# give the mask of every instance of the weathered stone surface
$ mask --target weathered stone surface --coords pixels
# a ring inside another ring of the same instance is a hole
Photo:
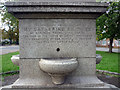
[[[95,40],[96,35],[95,30],[96,25],[95,20],[89,19],[50,19],[22,19],[24,20],[20,20],[20,58],[49,58],[68,57],[96,57],[95,50]],[[59,47],[60,51],[56,51]]]
[[[8,90],[9,89],[9,90],[21,90],[22,87],[22,90],[40,90],[41,88],[42,90],[46,90],[47,89],[47,90],[53,90],[54,89],[54,90],[61,90],[62,89],[62,90],[75,90],[75,89],[82,89],[82,90],[93,90],[94,89],[94,90],[101,90],[101,89],[105,89],[105,90],[119,90],[119,88],[116,87],[117,86],[111,85],[111,84],[106,84],[106,83],[103,83],[103,85],[94,85],[93,87],[91,84],[90,86],[80,85],[79,83],[78,85],[74,85],[74,86],[73,85],[64,86],[64,87],[62,87],[60,86],[58,87],[58,86],[55,86],[53,87],[53,86],[43,86],[43,87],[40,87],[40,86],[32,86],[32,88],[27,88],[27,87],[29,87],[29,86],[26,86],[26,88],[23,89],[22,86],[20,88],[14,88],[14,89],[12,88],[13,85],[10,85],[10,86],[5,86],[5,87],[0,88],[0,90],[2,89],[2,90]],[[25,87],[25,86],[24,87]]]
[[[96,64],[99,64],[101,61],[102,60],[102,56],[100,54],[96,54]]]
[[[91,2],[93,3],[83,2],[7,2],[6,5],[8,7],[8,11],[11,12],[15,13],[16,18],[17,17],[20,18],[22,17],[19,17],[16,14],[19,13],[19,14],[22,13],[27,13],[25,14],[32,13],[30,14],[35,13],[33,14],[38,13],[56,13],[54,12],[61,13],[72,13],[73,15],[73,11],[75,13],[95,13],[93,14],[98,13],[100,14],[106,11],[106,7],[109,5],[105,3],[95,3]],[[20,15],[22,16],[22,14]]]
[[[19,18],[20,23],[19,21],[20,34],[19,32],[20,40],[20,78],[14,84],[11,88],[48,88],[71,88],[90,87],[105,87],[104,83],[99,80],[95,75],[96,67],[96,48],[95,50],[96,44],[96,18],[100,15],[106,11],[107,4],[103,3],[97,3],[96,4],[94,0],[87,1],[89,0],[83,0],[85,1],[80,0],[72,1],[59,1],[61,0],[55,1],[49,0],[48,2],[45,0],[34,0],[36,1],[30,0],[26,0],[24,1],[22,0],[18,2],[10,2],[6,3],[7,8],[8,6],[8,11],[13,14],[18,18]],[[76,58],[78,62],[78,68],[68,75],[66,77],[64,84],[58,86],[52,83],[51,77],[46,73],[41,70],[39,66],[39,62],[41,58],[48,58],[52,59],[59,58],[72,58]]]
[[[19,66],[19,62],[20,60],[19,55],[13,55],[11,58],[11,60],[14,64]]]
[[[75,58],[63,58],[65,59],[60,58],[56,59],[52,58],[50,59],[40,59],[39,64],[41,70],[47,73],[49,74],[47,75],[50,75],[52,79],[52,81],[54,84],[58,84],[59,85],[64,84],[65,80],[65,77],[71,73],[71,72],[75,71],[75,70],[78,66],[78,60]]]
[[[95,2],[81,2],[77,1],[79,2],[73,1],[72,2],[69,0],[68,2],[64,0],[65,1],[57,1],[59,0],[55,1],[49,1],[51,0],[46,1],[44,0],[44,2],[37,0],[37,2],[34,0],[35,1],[31,0],[33,1],[28,0],[27,2],[24,0],[25,1],[20,1],[20,0],[16,2],[15,1],[13,2],[6,2],[5,5],[9,7],[10,6],[19,7],[17,6],[21,7],[19,6],[26,6],[24,7],[31,6],[45,6],[46,8],[46,5],[50,7],[55,6],[59,7],[62,6],[68,6],[69,7],[74,6],[72,7],[76,6],[85,7],[91,6],[92,7],[97,7],[95,6],[100,7],[104,7],[102,6],[106,7],[109,5],[107,3]]]
[[[42,86],[40,85],[53,85],[51,78],[48,74],[42,71],[39,66],[39,60],[41,59],[31,59],[27,60],[25,59],[21,59],[20,62],[20,78],[16,83],[21,86],[22,85],[30,85],[28,86],[34,85],[38,86],[38,85]],[[72,84],[70,83],[74,84],[81,83],[85,81],[86,84],[88,84],[92,83],[92,82],[88,80],[88,81],[84,79],[82,79],[83,76],[90,77],[88,76],[95,78],[95,76],[96,68],[95,70],[96,65],[95,60],[96,62],[96,58],[78,58],[78,61],[79,65],[77,69],[67,76],[65,83],[66,84]],[[96,83],[98,82],[94,82],[94,81],[93,79],[93,83]],[[97,78],[96,79],[97,81]]]
[[[96,2],[96,0],[19,0],[19,2],[34,2],[32,1],[37,2]]]
[[[41,13],[32,13],[28,12],[27,14],[23,13],[16,13],[15,16],[20,19],[54,19],[52,18],[57,19],[67,19],[65,18],[70,19],[84,19],[82,18],[87,19],[95,19],[100,15],[98,14],[86,14],[82,13],[76,14],[77,13],[72,14],[72,13],[67,14],[57,13],[47,13],[49,14]]]

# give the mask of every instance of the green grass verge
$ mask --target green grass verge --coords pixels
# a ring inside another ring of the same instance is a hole
[[[0,58],[2,58],[2,70],[0,70],[0,74],[1,72],[5,72],[12,71],[19,70],[19,67],[18,66],[13,64],[11,60],[12,55],[16,55],[20,53],[18,52],[12,52],[14,53],[3,54],[5,55],[0,55]]]
[[[96,54],[100,54],[102,56],[102,61],[100,62],[101,63],[96,65],[96,69],[99,69],[99,70],[106,70],[106,71],[117,72],[117,73],[120,73],[120,68],[119,67],[120,66],[120,62],[118,61],[119,59],[118,56],[120,56],[120,53],[108,53],[108,52],[104,52],[104,51],[96,51]],[[119,65],[118,64],[119,64]],[[119,69],[118,69],[119,68]]]

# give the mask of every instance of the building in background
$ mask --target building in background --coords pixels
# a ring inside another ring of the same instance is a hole
[[[109,43],[110,43],[109,39],[102,39],[104,40],[96,41],[96,46],[99,47],[109,47]],[[115,48],[120,48],[120,38],[119,40],[115,40],[114,38],[112,46]]]

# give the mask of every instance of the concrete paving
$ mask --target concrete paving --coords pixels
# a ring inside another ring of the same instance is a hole
[[[19,51],[19,45],[13,45],[9,46],[0,46],[0,55],[9,53]],[[109,48],[100,47],[96,47],[96,50],[99,51],[109,51]],[[116,52],[120,52],[120,48],[119,51],[117,48],[113,48],[113,50],[111,51]]]
[[[0,46],[0,55],[1,55],[13,52],[19,51],[19,46],[17,45],[13,45],[9,46]]]

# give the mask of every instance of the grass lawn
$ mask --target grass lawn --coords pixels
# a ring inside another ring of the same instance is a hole
[[[103,57],[101,62],[99,63],[101,64],[97,64],[96,67],[96,68],[100,70],[104,70],[113,72],[117,72],[120,73],[120,69],[118,69],[118,65],[119,63],[120,65],[120,61],[118,64],[118,55],[120,56],[120,53],[110,53],[102,51],[96,51],[96,53],[101,55]],[[15,52],[7,54],[3,55],[0,55],[0,58],[2,58],[2,72],[0,69],[0,73],[3,72],[12,71],[19,70],[19,67],[13,64],[10,58],[13,56],[11,55],[16,55],[20,53],[18,52]]]
[[[102,58],[102,61],[100,62],[101,63],[96,65],[96,69],[99,69],[99,70],[106,70],[106,71],[117,72],[120,73],[120,67],[119,66],[120,66],[120,61],[118,61],[120,59],[117,57],[120,56],[120,53],[108,53],[108,52],[104,52],[104,51],[96,51],[96,54],[100,54],[103,58]],[[118,64],[119,64],[119,65]],[[119,69],[118,69],[119,68]]]
[[[3,54],[5,55],[0,55],[0,58],[3,58],[1,59],[0,60],[3,60],[1,61],[0,62],[2,62],[2,71],[0,69],[0,74],[2,72],[6,72],[11,71],[19,70],[19,67],[18,66],[13,64],[11,60],[12,55],[16,55],[20,53],[18,52],[12,52],[14,53]]]

